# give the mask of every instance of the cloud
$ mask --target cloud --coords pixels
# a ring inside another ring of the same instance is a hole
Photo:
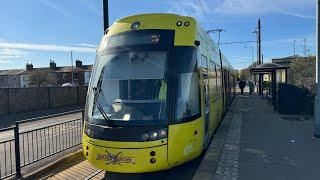
[[[285,11],[281,11],[281,13],[286,15],[293,16],[301,18],[310,19],[316,19],[316,17],[315,16],[311,16],[302,14],[289,12]]]
[[[75,44],[78,46],[87,47],[98,48],[98,45],[86,43],[81,43],[79,44]]]
[[[2,59],[0,55],[0,64],[12,64],[13,62],[9,60],[5,59]]]
[[[0,49],[0,58],[3,59],[16,58],[25,57],[31,53],[22,50],[14,49]]]
[[[43,44],[21,43],[15,43],[5,42],[4,40],[0,39],[0,64],[11,64],[18,61],[26,61],[31,58],[29,57],[35,53],[31,52],[32,51],[36,51],[57,52],[68,52],[73,51],[77,53],[94,53],[96,52],[97,46],[92,44],[85,43],[81,43],[73,46],[65,46],[49,44]]]
[[[0,55],[14,55],[12,54],[17,55],[23,55],[30,54],[26,52],[21,50],[9,49],[0,49]]]
[[[184,15],[191,15],[201,19],[205,16],[200,4],[198,3],[200,2],[207,14],[211,16],[214,15],[259,15],[269,13],[278,13],[296,17],[300,18],[311,19],[315,19],[314,13],[310,15],[310,12],[306,12],[306,9],[314,8],[316,4],[314,0],[267,0],[269,1],[263,0],[199,0],[187,1],[180,0],[171,3],[172,7],[171,12],[181,13]]]
[[[58,6],[54,3],[53,3],[48,0],[40,0],[39,2],[48,7],[53,9],[59,13],[65,16],[68,16],[69,15],[67,11],[62,8]]]
[[[96,52],[96,48],[90,47],[69,46],[65,46],[50,44],[38,44],[20,43],[16,43],[0,42],[0,49],[7,49],[24,50],[43,51],[62,52],[67,52],[74,51],[78,53],[94,53]]]
[[[169,6],[173,7],[169,10],[169,13],[174,13],[186,16],[191,16],[195,17],[199,19],[205,20],[204,14],[203,10],[206,12],[210,12],[210,11],[206,2],[199,2],[201,3],[200,5],[198,0],[186,1],[181,0],[179,1],[173,1],[169,3]],[[203,9],[201,8],[203,7]],[[201,6],[202,4],[202,7]]]
[[[291,48],[293,45],[293,43],[296,39],[296,45],[297,47],[304,44],[304,38],[308,39],[307,40],[307,44],[308,48],[312,48],[315,47],[315,35],[313,34],[311,34],[306,36],[302,35],[299,35],[294,37],[288,38],[277,39],[269,40],[262,41],[262,46],[263,48],[268,47],[266,48],[282,47],[286,47],[290,46]]]
[[[22,50],[14,49],[0,49],[0,64],[12,64],[14,60],[18,60],[16,59],[22,60],[26,60],[28,55],[30,55],[30,53]]]
[[[101,9],[96,5],[98,4],[91,1],[93,0],[80,0],[79,2],[83,4],[83,6],[89,10],[96,15],[100,16],[101,14],[102,16]]]

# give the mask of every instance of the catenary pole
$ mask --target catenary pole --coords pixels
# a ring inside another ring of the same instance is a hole
[[[214,33],[218,32],[218,49],[220,49],[220,47],[221,41],[220,43],[221,36],[221,32],[224,32],[226,30],[222,29],[211,29],[213,30],[208,30],[207,33],[209,34],[210,33]]]
[[[314,135],[316,138],[320,138],[320,86],[319,82],[320,76],[319,69],[320,71],[319,62],[319,50],[320,46],[319,31],[320,30],[319,23],[320,16],[319,15],[319,0],[317,0],[317,14],[316,25],[316,43],[317,47],[316,52],[316,92],[314,112],[315,126],[315,131]]]
[[[258,63],[260,66],[261,62],[261,22],[259,18],[258,23]],[[263,95],[262,82],[262,76],[263,75],[259,74],[259,95]]]
[[[109,25],[109,13],[108,0],[103,0],[103,17],[104,31],[108,29]]]

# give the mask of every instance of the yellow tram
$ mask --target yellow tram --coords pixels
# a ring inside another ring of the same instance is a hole
[[[142,14],[128,17],[118,20],[105,32],[98,50],[88,90],[83,138],[83,146],[84,154],[88,161],[98,168],[111,172],[130,173],[138,173],[158,171],[172,168],[198,157],[208,145],[213,134],[234,95],[235,77],[233,69],[206,32],[202,29],[194,18],[170,14]]]

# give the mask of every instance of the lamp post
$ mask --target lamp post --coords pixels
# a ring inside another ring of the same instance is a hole
[[[252,60],[252,66],[254,66],[254,56],[253,55],[254,47],[252,46],[248,47],[243,47],[246,48],[251,48]]]
[[[252,63],[251,68],[255,67],[254,66],[254,54],[253,56],[254,52],[254,47],[252,46],[248,46],[250,47],[243,47],[247,49],[250,48],[251,49]],[[254,75],[251,75],[251,79],[253,83],[255,79],[254,76]]]
[[[251,32],[255,34],[256,34],[256,38],[257,42],[256,40],[257,44],[257,61],[258,59],[258,45],[259,47],[258,42],[258,32],[259,31],[255,30]]]
[[[258,58],[259,60],[259,47],[258,32],[256,27],[254,31],[251,32],[255,34],[256,34],[256,41],[257,39],[256,43],[257,41],[256,47],[257,45],[257,53],[256,51],[257,55],[257,65],[259,65]],[[257,89],[258,92],[260,96],[261,93],[261,90],[260,85],[261,87],[260,75],[258,75],[259,77],[259,82],[258,80],[259,86]],[[254,79],[256,80],[256,78]],[[256,81],[255,82],[256,85]]]
[[[260,65],[261,63],[261,22],[259,18],[258,23],[258,25],[254,30],[252,33],[256,33],[257,35],[257,64]],[[263,78],[261,74],[257,75],[259,76],[259,95],[262,95],[262,99],[263,97],[263,88],[262,86]]]

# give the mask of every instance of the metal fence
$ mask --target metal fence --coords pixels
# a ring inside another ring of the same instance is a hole
[[[21,130],[21,124],[30,122],[31,120],[17,121],[14,127],[4,129],[0,129],[0,133],[4,134],[2,140],[0,140],[0,179],[10,177],[15,175],[20,178],[21,174],[21,168],[22,168],[59,153],[77,146],[81,144],[83,123],[83,112],[81,109],[82,117],[59,122],[41,127],[37,127],[26,130]],[[60,112],[59,116],[70,113],[70,112],[62,114]],[[44,119],[47,117],[42,117],[38,119]],[[32,119],[32,121],[39,120],[37,119]],[[46,116],[50,118],[55,116]],[[77,111],[72,111],[73,113]]]
[[[1,141],[0,142],[0,179],[1,179],[15,175],[16,173],[15,160],[16,162],[15,149],[15,138],[13,137],[8,137]],[[9,128],[1,129],[0,128],[0,133],[4,132],[8,133],[12,133],[14,131],[14,127]]]

